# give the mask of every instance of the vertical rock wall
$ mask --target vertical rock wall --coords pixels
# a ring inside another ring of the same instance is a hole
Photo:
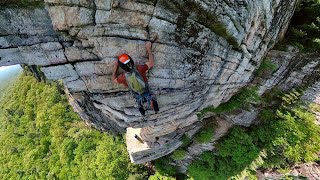
[[[314,113],[317,121],[316,123],[320,126],[320,58],[319,54],[305,54],[294,52],[285,52],[283,51],[271,50],[265,58],[277,67],[273,71],[269,69],[265,69],[265,72],[253,78],[250,84],[259,88],[258,93],[261,95],[267,91],[275,87],[280,90],[285,91],[290,91],[294,88],[304,89],[304,90],[300,98],[303,106],[305,106],[310,112]],[[187,147],[185,158],[181,160],[176,160],[173,162],[178,167],[177,170],[182,173],[186,173],[189,165],[192,161],[198,158],[203,152],[208,151],[216,152],[216,145],[221,137],[227,134],[230,128],[235,125],[248,127],[253,124],[257,124],[260,120],[258,115],[266,107],[256,106],[255,107],[253,102],[249,110],[239,109],[233,111],[220,114],[213,114],[210,121],[215,123],[215,131],[212,140],[207,143],[201,143],[194,141]],[[296,175],[297,171],[311,178],[318,177],[307,172],[308,169],[315,169],[318,167],[309,163],[301,165],[298,169],[295,168],[290,172]],[[269,176],[258,171],[258,176],[265,178],[271,178],[272,173]],[[284,174],[278,174],[280,179]]]
[[[101,130],[113,130],[121,133],[127,127],[127,141],[128,149],[132,162],[141,163],[155,159],[171,152],[181,144],[179,138],[185,133],[194,134],[199,127],[196,112],[209,105],[217,106],[222,102],[226,101],[242,87],[249,83],[253,72],[260,63],[262,58],[284,32],[294,11],[297,1],[275,0],[270,1],[242,0],[235,1],[223,0],[214,1],[200,0],[187,1],[177,0],[172,1],[158,0],[127,1],[123,0],[81,0],[77,1],[61,0],[46,0],[43,8],[2,7],[0,13],[0,66],[19,64],[39,65],[48,79],[56,80],[61,79],[64,83],[72,103],[83,119]],[[149,83],[152,89],[157,96],[160,107],[160,113],[156,114],[149,110],[147,117],[141,117],[128,93],[127,88],[112,83],[111,76],[113,63],[119,53],[127,53],[138,63],[146,63],[147,55],[144,46],[145,40],[155,39],[152,49],[155,61],[155,67],[149,71]],[[132,134],[137,134],[145,140],[145,144],[137,143]]]

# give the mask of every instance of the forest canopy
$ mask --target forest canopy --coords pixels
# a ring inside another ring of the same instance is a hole
[[[55,83],[47,84],[41,82],[37,82],[35,78],[31,76],[21,76],[8,92],[0,104],[0,179],[104,179],[127,179],[131,173],[135,173],[141,170],[142,167],[131,164],[128,156],[123,138],[112,136],[107,133],[103,133],[86,126],[85,124],[67,103],[66,97],[62,95]]]

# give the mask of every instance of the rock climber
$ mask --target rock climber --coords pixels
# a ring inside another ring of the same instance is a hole
[[[148,54],[148,61],[143,65],[135,65],[133,59],[127,54],[121,54],[115,62],[113,70],[112,79],[114,83],[122,84],[127,87],[128,87],[134,98],[138,107],[140,113],[145,117],[145,110],[143,106],[144,103],[147,103],[148,107],[152,108],[156,113],[159,111],[158,103],[157,103],[155,95],[151,92],[148,83],[146,72],[154,66],[154,61],[153,56],[151,50],[152,44],[148,41],[144,44]],[[118,75],[118,69],[119,67],[126,72]]]

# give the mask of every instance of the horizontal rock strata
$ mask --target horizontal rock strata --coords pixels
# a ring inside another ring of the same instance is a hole
[[[266,57],[271,62],[278,67],[273,72],[268,68],[262,75],[254,77],[250,85],[258,87],[258,92],[260,95],[275,87],[284,91],[290,91],[294,88],[299,88],[304,87],[304,90],[300,98],[307,108],[313,113],[314,113],[317,121],[316,123],[320,126],[320,76],[318,75],[320,71],[320,56],[316,54],[302,54],[290,52],[271,50]],[[210,113],[206,113],[204,117],[210,117],[210,121],[216,123],[213,139],[207,143],[200,143],[194,140],[192,143],[187,149],[185,158],[182,160],[173,161],[178,168],[177,170],[182,173],[186,173],[188,165],[194,160],[198,158],[203,152],[208,151],[216,152],[215,145],[221,137],[227,134],[230,128],[236,125],[247,127],[255,123],[259,123],[258,114],[264,109],[262,108],[250,106],[250,110],[242,110],[238,109],[232,112],[227,112],[218,114]],[[302,174],[311,179],[317,177],[318,175],[307,171],[312,170],[318,171],[319,166],[303,164],[300,166],[294,167],[291,171],[292,175],[298,176],[298,173]],[[276,172],[262,173],[258,170],[258,178],[279,178],[284,176]]]
[[[48,79],[57,80],[61,79],[68,90],[76,110],[80,113],[81,117],[99,129],[121,132],[126,128],[141,129],[140,135],[148,145],[157,143],[156,138],[162,140],[161,147],[137,148],[130,148],[135,140],[131,135],[127,137],[128,150],[133,162],[141,163],[155,159],[171,152],[181,144],[179,138],[185,133],[195,133],[191,127],[198,127],[195,123],[199,120],[195,113],[210,105],[217,106],[222,102],[226,101],[242,87],[249,83],[255,69],[259,66],[262,58],[284,32],[293,13],[297,1],[256,1],[252,0],[236,1],[176,0],[172,1],[156,0],[151,1],[97,0],[81,0],[77,1],[57,0],[45,0],[44,6],[35,8],[13,7],[2,8],[0,12],[0,66],[18,64],[39,65]],[[155,38],[152,49],[155,61],[155,66],[148,74],[150,87],[157,96],[160,109],[158,115],[148,110],[148,116],[144,119],[136,109],[127,89],[120,85],[112,84],[111,77],[113,63],[119,53],[127,53],[135,60],[137,64],[146,62],[147,56],[144,45],[145,41]]]

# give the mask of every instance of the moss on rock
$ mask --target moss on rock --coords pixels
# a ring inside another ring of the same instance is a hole
[[[173,12],[177,12],[182,16],[178,22],[177,27],[179,29],[184,29],[181,27],[185,26],[186,18],[190,18],[204,26],[210,29],[211,31],[227,40],[227,42],[235,48],[236,48],[240,47],[236,40],[232,35],[228,34],[226,26],[221,22],[219,21],[217,16],[211,12],[210,12],[199,5],[198,3],[191,0],[181,1],[175,0],[173,1],[161,1],[160,0],[159,5]],[[182,22],[181,19],[185,19]]]

